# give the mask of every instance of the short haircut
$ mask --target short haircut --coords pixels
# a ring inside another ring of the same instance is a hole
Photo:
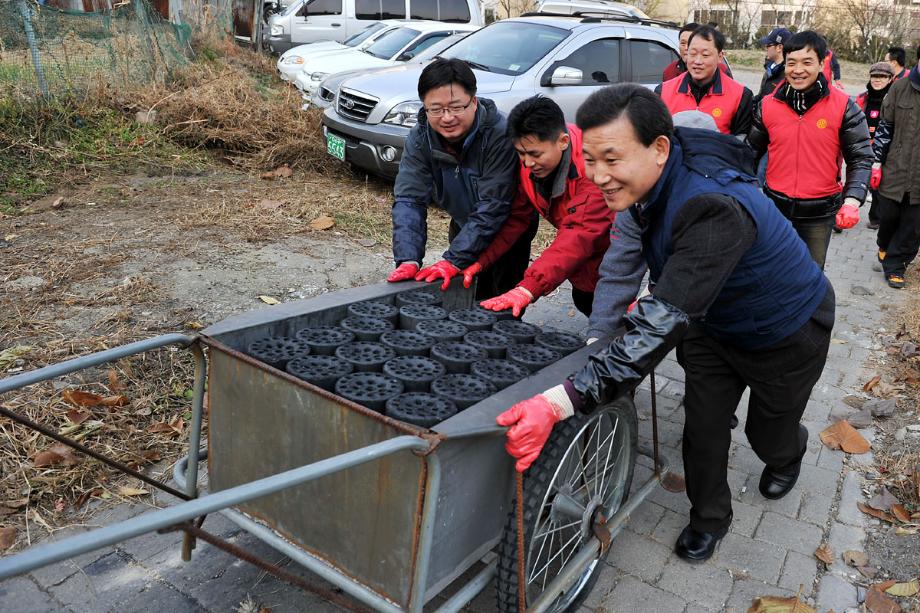
[[[722,52],[726,43],[726,39],[724,35],[714,27],[707,25],[695,28],[688,41],[688,47],[695,37],[700,37],[708,41],[713,42],[718,52]]]
[[[542,141],[555,141],[566,129],[566,125],[564,113],[557,103],[551,99],[543,96],[537,95],[526,99],[517,104],[510,112],[507,119],[507,136],[514,141],[527,136],[533,136]]]
[[[454,58],[449,59],[438,57],[424,68],[419,78],[418,85],[418,98],[423,99],[426,94],[432,90],[444,86],[448,86],[455,83],[461,86],[469,96],[476,95],[477,84],[475,75],[470,67],[465,61]]]
[[[823,62],[827,54],[827,42],[821,35],[813,31],[807,30],[794,34],[783,46],[783,51],[784,59],[789,53],[802,50],[808,48],[812,49],[817,55],[819,62]]]
[[[890,58],[898,62],[898,64],[902,67],[906,65],[906,52],[904,48],[900,47],[893,46],[893,47],[888,48],[888,54]]]
[[[701,24],[694,22],[688,22],[682,26],[679,30],[678,35],[679,36],[685,32],[692,32],[698,28],[699,28]]]
[[[603,88],[591,94],[579,108],[576,117],[576,124],[583,131],[601,126],[614,121],[624,114],[631,124],[640,142],[646,147],[651,146],[660,135],[670,137],[673,132],[673,121],[668,108],[657,94],[645,87],[630,83],[624,83]]]

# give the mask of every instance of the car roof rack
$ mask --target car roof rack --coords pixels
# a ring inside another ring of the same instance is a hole
[[[597,23],[605,21],[612,21],[632,23],[643,25],[656,25],[671,28],[679,28],[681,24],[671,21],[660,20],[649,18],[643,18],[619,13],[611,11],[577,11],[570,14],[566,13],[542,12],[535,11],[524,13],[520,17],[539,17],[537,16],[556,17],[581,18],[581,23]]]

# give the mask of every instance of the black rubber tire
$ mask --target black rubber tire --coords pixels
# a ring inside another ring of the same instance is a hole
[[[634,471],[637,440],[637,427],[635,406],[630,398],[621,398],[613,403],[600,407],[590,415],[578,414],[557,424],[538,458],[524,474],[524,514],[525,536],[525,555],[530,556],[529,547],[534,529],[545,498],[563,461],[566,453],[579,434],[594,421],[607,413],[619,420],[621,426],[629,429],[622,440],[629,441],[628,456],[625,460],[627,467],[622,497],[614,509],[604,509],[605,518],[611,518],[627,499]],[[516,613],[518,609],[518,578],[516,510],[517,501],[513,500],[507,522],[498,549],[499,553],[496,586],[497,610],[503,613]],[[550,608],[555,612],[576,610],[588,595],[596,582],[610,549],[598,559],[589,577],[584,577],[578,582],[579,588],[564,608]],[[536,596],[528,594],[528,607]]]

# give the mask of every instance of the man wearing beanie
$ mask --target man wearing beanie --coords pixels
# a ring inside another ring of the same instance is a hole
[[[867,89],[856,98],[856,103],[863,111],[867,119],[870,141],[874,141],[874,137],[880,118],[882,103],[893,81],[894,71],[889,63],[884,61],[871,65],[869,73],[870,77],[867,85]],[[878,195],[876,190],[869,188],[872,199],[868,215],[869,219],[868,224],[869,229],[879,229],[879,216]]]

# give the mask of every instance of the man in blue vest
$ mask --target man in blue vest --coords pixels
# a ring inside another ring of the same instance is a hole
[[[633,216],[641,229],[642,248],[653,288],[624,319],[626,330],[580,370],[546,392],[519,403],[498,417],[498,424],[508,427],[506,448],[517,460],[516,469],[524,472],[537,457],[555,424],[577,412],[588,413],[633,389],[674,346],[686,374],[683,454],[687,491],[691,503],[690,520],[676,542],[676,555],[690,561],[707,560],[732,522],[731,494],[727,480],[731,419],[746,388],[751,388],[745,433],[754,451],[765,464],[758,488],[765,498],[781,498],[796,484],[809,432],[799,423],[811,391],[820,376],[826,360],[835,309],[833,288],[789,223],[760,191],[753,175],[753,157],[737,139],[707,131],[673,127],[667,107],[649,90],[630,83],[597,90],[578,110],[576,122],[583,132],[586,173],[600,188],[610,209]],[[611,241],[611,249],[617,249],[621,241]]]

